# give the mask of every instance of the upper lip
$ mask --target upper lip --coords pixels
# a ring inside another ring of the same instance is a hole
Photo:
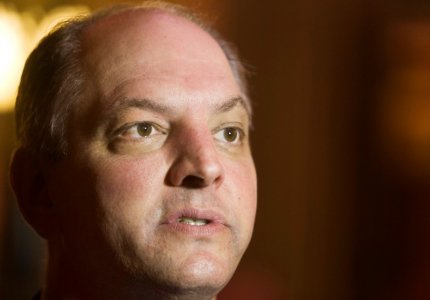
[[[163,220],[162,224],[172,224],[177,223],[180,218],[190,218],[194,219],[207,220],[208,224],[213,223],[217,223],[227,225],[224,216],[220,213],[212,210],[192,208],[185,208],[173,212],[168,214],[164,220]]]

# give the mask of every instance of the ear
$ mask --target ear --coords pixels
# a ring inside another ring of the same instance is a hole
[[[35,230],[39,235],[46,239],[52,238],[57,229],[56,215],[53,203],[48,195],[47,182],[47,176],[49,167],[48,163],[36,158],[23,148],[19,148],[13,155],[10,170],[10,182],[18,202],[19,207],[25,219]]]

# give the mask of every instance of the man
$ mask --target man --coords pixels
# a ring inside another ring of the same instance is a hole
[[[11,167],[11,182],[23,214],[28,222],[47,242],[49,251],[46,283],[40,299],[214,299],[231,277],[251,238],[256,208],[256,175],[249,144],[250,108],[241,65],[230,48],[199,20],[183,8],[162,2],[147,2],[139,6],[124,6],[68,22],[47,36],[29,57],[23,75],[16,106],[17,129],[21,146],[15,153]]]

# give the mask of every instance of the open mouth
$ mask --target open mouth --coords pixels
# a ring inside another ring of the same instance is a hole
[[[220,233],[225,232],[229,227],[226,223],[222,214],[212,210],[189,208],[177,210],[167,215],[161,225],[173,232],[197,238],[200,237],[208,237]]]
[[[182,223],[187,225],[196,226],[202,226],[206,225],[210,223],[210,221],[206,219],[201,219],[189,217],[181,217],[177,219],[178,224],[179,223]]]

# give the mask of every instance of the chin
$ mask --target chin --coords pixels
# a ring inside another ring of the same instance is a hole
[[[183,264],[175,271],[171,270],[170,274],[164,274],[169,276],[163,279],[162,288],[170,293],[184,296],[184,299],[211,299],[217,295],[225,286],[231,278],[236,266],[233,269],[227,262],[222,262],[207,255],[196,255]]]

